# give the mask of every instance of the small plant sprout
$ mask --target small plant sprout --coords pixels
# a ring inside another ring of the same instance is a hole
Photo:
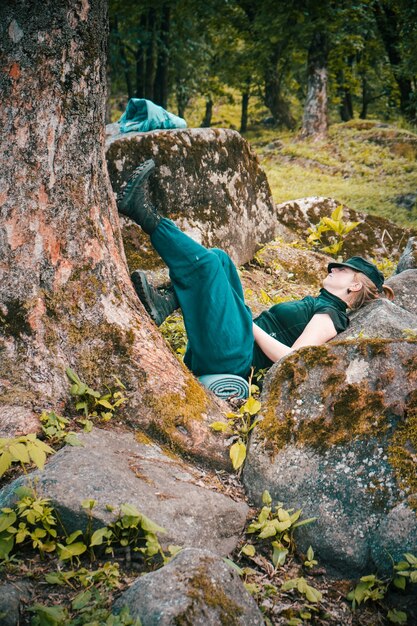
[[[263,506],[256,521],[252,522],[248,527],[247,534],[256,534],[258,540],[272,539],[271,546],[273,550],[272,559],[275,568],[282,566],[285,562],[288,554],[294,550],[295,544],[293,534],[296,528],[312,522],[317,518],[312,518],[299,521],[302,512],[301,508],[293,513],[294,509],[287,510],[283,508],[283,504],[279,503],[274,507],[272,507],[272,499],[268,491],[264,491],[262,496]]]
[[[404,553],[405,560],[400,561],[394,565],[394,570],[396,573],[394,577],[393,582],[394,586],[400,589],[405,590],[407,582],[413,583],[417,583],[417,558],[412,554],[408,553]]]
[[[322,598],[322,593],[307,583],[306,579],[302,577],[286,580],[282,585],[281,588],[282,591],[287,591],[295,589],[302,595],[310,602],[314,604],[320,602]]]
[[[81,444],[76,435],[75,432],[67,431],[67,427],[71,420],[58,415],[53,411],[49,412],[43,411],[40,417],[40,420],[42,424],[42,431],[47,439],[53,444],[58,444],[63,443],[74,446],[80,446]]]
[[[228,423],[217,421],[212,423],[210,426],[213,430],[223,432],[232,437],[233,443],[230,449],[230,456],[234,470],[239,470],[242,466],[246,457],[247,443],[249,434],[255,426],[258,420],[253,418],[259,411],[261,407],[261,403],[251,395],[237,412],[230,412],[226,414]],[[251,385],[251,389],[255,386]]]
[[[310,545],[307,551],[306,558],[303,564],[305,568],[307,568],[311,569],[316,565],[318,564],[318,561],[314,559],[314,551],[311,545]]]
[[[318,223],[308,229],[309,235],[306,242],[314,247],[319,247],[320,251],[328,254],[337,257],[342,250],[346,236],[361,223],[358,222],[343,221],[343,206],[340,205],[332,212],[331,217],[322,217]],[[327,244],[324,243],[323,238],[324,233],[326,233]]]
[[[361,604],[370,600],[375,601],[382,599],[386,594],[388,583],[378,579],[376,575],[372,574],[373,575],[367,575],[360,578],[360,582],[356,585],[354,589],[348,593],[347,597],[352,603],[352,608],[354,609]]]
[[[71,383],[70,394],[76,399],[76,410],[82,411],[85,418],[84,425],[90,430],[89,418],[104,422],[109,421],[114,415],[116,411],[127,399],[124,395],[125,387],[121,381],[115,376],[113,376],[115,383],[110,387],[107,386],[107,393],[102,394],[89,387],[86,383],[82,382],[78,376],[71,368],[67,368],[66,373]]]

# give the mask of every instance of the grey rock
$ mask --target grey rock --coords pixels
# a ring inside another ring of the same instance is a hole
[[[331,341],[336,342],[347,339],[360,337],[373,338],[401,339],[406,338],[408,329],[417,329],[417,305],[415,313],[399,305],[384,298],[382,298],[368,304],[350,315],[350,323],[347,329]],[[409,295],[407,301],[415,300],[416,296]],[[396,302],[402,302],[399,296]]]
[[[393,508],[382,520],[371,539],[371,554],[373,562],[378,563],[379,571],[389,576],[392,571],[392,561],[397,562],[404,559],[404,553],[413,553],[415,556],[417,529],[417,516],[415,511],[406,502],[402,502]]]
[[[395,295],[394,303],[417,316],[417,269],[406,269],[401,271],[401,273],[395,275],[386,281],[386,284],[390,286],[393,290]]]
[[[299,528],[296,535],[297,545],[304,551],[312,544],[320,563],[339,576],[356,577],[377,569],[384,571],[387,558],[385,546],[397,556],[403,551],[417,553],[416,512],[411,507],[415,497],[415,481],[410,477],[417,469],[416,455],[411,442],[417,407],[417,395],[415,389],[415,374],[417,367],[417,342],[373,339],[332,344],[299,350],[273,366],[267,375],[262,396],[262,419],[253,433],[243,474],[243,481],[251,501],[259,504],[263,490],[267,489],[275,501],[282,501],[285,507],[303,508],[303,517],[317,517],[315,522]],[[402,512],[403,525],[398,524],[398,535],[394,543],[395,527],[398,511]],[[407,469],[400,463],[406,459]]]
[[[344,219],[361,223],[344,239],[343,252],[344,259],[358,255],[368,257],[382,257],[399,255],[403,245],[404,237],[415,234],[415,230],[403,228],[388,220],[378,216],[366,214],[344,206]],[[276,214],[279,221],[305,240],[307,229],[319,222],[321,217],[330,216],[331,212],[340,204],[336,199],[323,197],[308,197],[282,203],[276,206]]]
[[[133,617],[140,618],[142,626],[174,626],[180,624],[191,624],[195,626],[218,626],[222,624],[229,626],[262,626],[264,622],[262,615],[255,602],[243,585],[236,571],[217,556],[205,550],[187,549],[182,551],[168,564],[159,570],[145,575],[136,580],[133,584],[117,601],[114,606],[115,611],[120,611],[123,606],[128,606]]]
[[[396,269],[396,273],[398,274],[406,270],[413,269],[417,269],[417,237],[410,237],[404,250],[400,258]]]
[[[25,583],[19,582],[18,584],[8,583],[4,583],[0,585],[0,626],[16,626],[20,623],[19,614],[21,601],[23,600],[27,601],[29,597],[28,587]]]
[[[104,525],[115,518],[105,507],[110,504],[116,507],[124,503],[133,504],[140,511],[165,529],[166,533],[159,537],[162,545],[176,544],[182,546],[203,547],[219,554],[226,555],[232,551],[244,526],[248,509],[247,505],[205,487],[198,472],[189,465],[165,454],[157,445],[138,443],[132,434],[94,429],[91,433],[82,437],[83,447],[65,447],[52,457],[42,472],[36,472],[16,480],[0,492],[0,507],[9,506],[15,498],[15,489],[28,480],[38,479],[37,492],[51,499],[68,532],[86,527],[86,511],[80,507],[83,499],[95,499],[98,504],[93,510],[93,520],[96,527]]]
[[[116,194],[138,164],[147,158],[154,158],[157,168],[150,180],[151,198],[162,214],[171,218],[188,234],[207,247],[219,247],[228,251],[233,260],[239,265],[250,260],[261,243],[274,239],[277,225],[268,181],[248,143],[235,131],[224,129],[195,128],[191,129],[108,135],[106,155],[111,182]],[[123,217],[122,222],[127,260],[132,270],[133,260],[129,258],[131,248],[140,249],[139,254],[148,269],[157,263],[156,257],[152,256],[148,239],[141,236],[139,227],[130,224]]]

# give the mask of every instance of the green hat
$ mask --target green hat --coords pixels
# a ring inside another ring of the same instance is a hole
[[[353,257],[342,263],[333,262],[328,264],[328,271],[335,267],[347,267],[356,271],[358,271],[364,274],[374,283],[377,288],[379,292],[383,292],[384,277],[381,271],[372,263],[368,261],[361,257]]]

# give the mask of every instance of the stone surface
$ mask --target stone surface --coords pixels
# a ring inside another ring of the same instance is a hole
[[[399,306],[416,315],[417,315],[417,269],[406,269],[395,275],[386,281],[386,284],[390,286],[393,290],[395,295],[394,303]]]
[[[186,549],[181,552],[167,565],[158,571],[142,576],[119,598],[114,606],[117,611],[127,604],[133,617],[140,618],[142,626],[177,626],[181,624],[196,626],[260,626],[264,624],[263,617],[254,600],[244,587],[237,573],[220,558],[205,550]]]
[[[20,623],[20,604],[22,600],[29,601],[29,595],[27,583],[19,581],[19,584],[7,583],[0,584],[0,626],[18,626]]]
[[[3,413],[0,423],[0,437],[5,438],[9,438],[39,431],[40,424],[38,415],[28,408],[22,406],[10,405],[3,405],[2,409]]]
[[[396,269],[396,273],[398,274],[406,270],[415,269],[417,268],[417,237],[410,237],[404,250],[400,258]]]
[[[381,298],[363,307],[356,312],[350,314],[350,323],[348,327],[344,332],[337,335],[333,342],[337,342],[345,339],[366,337],[373,338],[402,339],[406,338],[408,329],[417,329],[417,305],[415,314],[398,305],[400,298],[394,302]],[[415,296],[411,297],[415,300]]]
[[[109,135],[107,142],[107,163],[113,188],[116,194],[138,164],[149,157],[155,160],[157,168],[150,180],[151,197],[161,213],[171,218],[188,234],[207,247],[219,247],[226,250],[238,265],[249,261],[261,243],[269,242],[277,231],[277,226],[268,181],[248,143],[235,131],[224,129],[186,129],[122,135]],[[161,262],[152,250],[147,237],[141,230],[126,219],[122,217],[122,228],[126,255],[130,269],[159,266]]]
[[[92,433],[82,436],[83,447],[65,447],[53,456],[42,472],[34,472],[27,477],[18,478],[0,492],[0,507],[8,506],[14,499],[14,490],[27,480],[38,478],[37,492],[51,499],[69,533],[86,525],[86,513],[80,503],[85,499],[95,499],[98,504],[93,510],[94,525],[101,526],[115,518],[106,508],[107,504],[118,506],[124,503],[133,504],[140,511],[165,529],[167,533],[160,536],[161,544],[165,546],[171,544],[204,548],[223,555],[230,553],[234,548],[245,523],[248,507],[244,502],[235,502],[231,498],[202,486],[199,474],[195,469],[166,454],[156,444],[138,443],[132,434],[94,429]]]
[[[316,522],[299,528],[297,541],[302,551],[312,544],[320,563],[344,576],[353,577],[386,567],[387,556],[383,547],[387,545],[394,560],[400,560],[405,549],[415,554],[417,550],[417,391],[417,341],[363,340],[301,349],[273,366],[266,378],[262,399],[262,419],[253,434],[243,475],[244,484],[251,499],[259,505],[264,488],[287,507],[303,508],[303,517],[318,517]],[[397,540],[393,541],[397,507],[401,507],[404,522]],[[383,524],[392,528],[390,536]]]
[[[344,220],[357,221],[362,223],[345,237],[342,255],[344,259],[357,255],[368,257],[391,257],[400,256],[405,236],[413,234],[413,230],[403,228],[384,218],[363,213],[344,206]],[[307,236],[307,229],[318,223],[321,217],[330,215],[333,210],[341,203],[332,198],[318,197],[310,197],[286,202],[276,206],[276,214],[280,222],[292,230],[304,240]]]

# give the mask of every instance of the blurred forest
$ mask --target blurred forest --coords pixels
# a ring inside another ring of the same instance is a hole
[[[377,117],[384,120],[404,120],[407,126],[417,124],[417,0],[240,0],[110,0],[109,91],[108,122],[117,120],[130,97],[147,98],[187,119],[187,114],[197,101],[201,104],[201,117],[192,125],[209,127],[213,122],[213,111],[218,101],[239,104],[240,114],[235,126],[241,133],[259,121],[285,129],[300,129],[303,137],[326,136],[329,121],[348,121],[355,118]]]

